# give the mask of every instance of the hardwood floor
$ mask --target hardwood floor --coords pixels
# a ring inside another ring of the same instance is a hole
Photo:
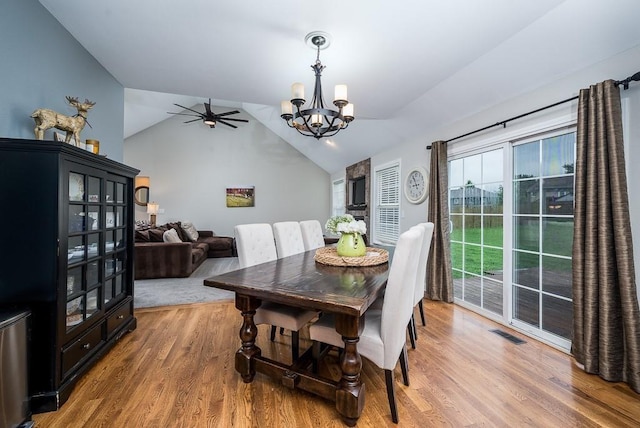
[[[240,314],[229,301],[136,310],[138,329],[128,335],[79,382],[68,401],[59,411],[33,416],[38,427],[343,427],[333,403],[300,391],[292,391],[258,373],[252,384],[244,384],[234,369],[234,354],[239,345]],[[416,351],[409,349],[410,387],[402,385],[399,364],[396,370],[396,392],[400,422],[397,426],[506,427],[534,426],[545,427],[637,427],[640,420],[640,396],[623,383],[609,383],[580,370],[567,355],[512,331],[508,332],[528,342],[517,346],[489,330],[496,328],[505,328],[455,305],[426,301],[427,327],[418,326],[419,338]],[[358,427],[393,426],[387,401],[383,371],[363,358],[363,380],[366,385],[366,403]],[[268,341],[267,326],[259,326],[258,343],[265,355],[289,361],[288,336],[279,336],[274,343]],[[330,354],[321,368],[326,375],[338,376],[337,357]]]

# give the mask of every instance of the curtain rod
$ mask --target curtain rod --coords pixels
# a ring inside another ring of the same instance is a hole
[[[449,142],[463,138],[486,130],[498,126],[503,126],[505,129],[507,123],[550,108],[575,100],[579,98],[579,96],[576,96],[569,98],[537,109],[505,120],[484,127],[447,140],[445,142]],[[630,81],[640,81],[640,72],[636,72],[635,74],[619,81],[615,81],[615,86],[623,85],[623,90],[628,90]],[[430,151],[431,145],[429,145],[425,148]]]

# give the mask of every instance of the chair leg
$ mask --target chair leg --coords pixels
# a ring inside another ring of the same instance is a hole
[[[321,348],[321,342],[317,341],[314,341],[312,347],[312,369],[313,373],[317,374],[319,369],[319,363]]]
[[[426,322],[424,313],[423,302],[421,299],[419,302],[419,308],[422,322],[423,326],[426,326]]]
[[[416,342],[418,338],[416,323],[415,321],[415,317],[412,313],[411,321],[413,328],[414,335]]]
[[[280,335],[283,335],[284,333],[284,328],[281,327],[280,330]]]
[[[385,370],[385,376],[387,392],[390,409],[391,411],[392,421],[397,424],[398,422],[398,417],[395,398],[394,387],[394,375],[393,370]]]
[[[408,331],[411,343],[412,349],[416,349],[415,338],[415,327],[411,321],[410,321],[407,326]]]
[[[407,355],[406,346],[403,346],[403,348],[399,359],[400,361],[401,369],[403,377],[403,381],[405,386],[409,386],[408,365],[408,359]]]
[[[271,326],[270,336],[270,340],[273,341],[275,340],[276,327],[275,326]]]
[[[299,356],[299,332],[297,331],[292,331],[291,337],[292,357],[292,364],[296,362],[298,360]]]

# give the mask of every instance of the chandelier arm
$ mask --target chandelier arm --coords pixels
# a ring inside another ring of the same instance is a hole
[[[299,106],[296,106],[297,113],[294,117],[294,124],[296,123],[295,120],[297,118],[302,118],[302,119],[304,123],[305,130],[306,128],[314,137],[317,133],[312,129],[313,127],[309,125],[309,120],[312,116],[312,114],[310,114],[304,113],[310,110],[304,110],[303,113],[305,114],[301,114]],[[298,123],[300,126],[304,126],[303,125]],[[296,129],[298,129],[297,126]]]

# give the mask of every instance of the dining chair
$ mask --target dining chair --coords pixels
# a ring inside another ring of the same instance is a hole
[[[384,370],[388,397],[393,422],[397,424],[398,418],[394,387],[394,370],[396,363],[400,361],[405,386],[409,386],[406,346],[406,328],[412,316],[414,291],[418,267],[420,250],[424,233],[423,228],[412,228],[399,236],[389,272],[382,310],[365,311],[364,328],[359,338],[357,348],[360,355],[366,358]],[[336,332],[334,318],[329,314],[325,314],[309,327],[310,337],[314,342],[313,347],[314,360],[319,358],[321,343],[343,348],[344,344],[342,337]]]
[[[266,224],[252,224],[236,225],[235,230],[236,244],[240,268],[256,265],[277,259],[277,253],[272,226]],[[275,327],[280,327],[291,331],[292,351],[292,357],[293,361],[297,360],[299,355],[299,330],[316,316],[316,312],[270,302],[263,301],[253,318],[256,325],[263,324],[271,324],[271,341],[275,338]]]
[[[304,246],[306,251],[324,247],[325,243],[321,223],[317,220],[305,220],[300,222],[300,226],[303,238]]]
[[[304,252],[305,250],[302,233],[300,225],[297,221],[288,221],[284,222],[278,222],[273,224],[273,230],[278,258],[283,258],[292,255]]]
[[[423,302],[425,290],[426,272],[426,267],[429,255],[434,228],[434,224],[430,222],[424,222],[412,227],[418,227],[424,229],[423,241],[421,246],[419,263],[415,286],[414,307],[418,306],[423,326],[426,326],[426,322],[424,313]],[[417,331],[413,312],[409,326],[409,331],[412,349],[416,349]]]

